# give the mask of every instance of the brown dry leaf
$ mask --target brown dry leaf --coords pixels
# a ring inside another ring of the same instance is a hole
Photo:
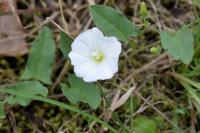
[[[126,93],[122,96],[121,97],[119,100],[115,100],[115,104],[114,101],[111,106],[110,105],[109,110],[113,112],[115,110],[124,104],[128,99],[131,95],[134,90],[135,90],[136,86],[132,86],[134,87],[129,88]]]
[[[8,11],[9,7],[8,9],[8,4],[5,3],[0,1],[0,12],[4,12]]]
[[[13,14],[8,14],[10,15],[1,15],[0,18],[0,56],[12,56],[21,55],[27,53],[28,51],[27,43],[25,41],[23,36],[25,35],[17,19]],[[9,6],[8,0],[0,0],[0,5],[4,5],[1,7],[5,7],[2,9],[5,11],[9,11],[11,10]],[[7,9],[4,8],[7,7]],[[2,10],[1,11],[2,13]]]

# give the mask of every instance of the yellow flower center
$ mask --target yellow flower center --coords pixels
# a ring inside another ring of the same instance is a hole
[[[92,51],[92,55],[93,59],[97,62],[101,62],[104,58],[104,55],[101,51],[97,50],[96,49],[93,53]]]

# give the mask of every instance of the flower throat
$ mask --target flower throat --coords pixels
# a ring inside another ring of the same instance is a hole
[[[104,59],[104,55],[101,51],[97,50],[96,49],[93,53],[92,51],[92,57],[96,62],[100,62]]]

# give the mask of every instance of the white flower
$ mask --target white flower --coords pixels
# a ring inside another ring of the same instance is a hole
[[[74,67],[74,71],[77,76],[82,78],[86,82],[93,82],[99,80],[110,79],[118,70],[118,63],[119,55],[121,52],[121,44],[117,39],[116,37],[107,37],[103,35],[101,31],[97,28],[96,27],[91,29],[90,29],[82,33],[77,36],[72,44],[72,50],[69,54],[70,59],[72,64]]]

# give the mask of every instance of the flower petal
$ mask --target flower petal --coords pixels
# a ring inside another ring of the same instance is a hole
[[[79,65],[75,65],[74,67],[74,71],[77,76],[79,77],[83,77],[89,73],[90,73],[92,69],[96,67],[95,65],[97,65],[91,62],[92,61],[88,61],[86,62],[85,62]]]
[[[109,58],[114,59],[112,58],[118,59],[119,57],[120,52],[121,54],[121,43],[118,41],[116,37],[104,37],[103,41],[102,42],[101,48],[104,53],[106,57],[107,58]]]
[[[106,62],[101,62],[103,63],[99,64],[99,69],[98,74],[99,72],[99,77],[101,80],[108,79],[112,78],[112,77],[114,74],[111,69]]]
[[[91,48],[88,47],[84,42],[78,41],[75,39],[74,42],[73,41],[71,48],[72,46],[72,51],[73,51],[85,56],[90,56],[91,51],[92,52]]]
[[[97,66],[91,70],[88,74],[83,77],[84,79],[84,81],[89,82],[93,82],[99,80],[99,79],[102,80],[108,79],[112,78],[112,77],[114,74],[107,64],[104,62],[99,64],[97,65],[99,66]]]
[[[92,68],[94,69],[91,69],[89,73],[83,77],[83,80],[86,82],[94,82],[98,80],[97,71],[98,71],[96,67]]]
[[[90,50],[94,51],[94,50],[99,48],[99,43],[104,37],[100,30],[97,28],[95,27],[91,29],[83,32],[78,35],[74,41],[74,44],[73,43],[72,46],[72,50],[73,48],[74,47],[74,50],[77,50],[75,49],[79,46],[75,46],[78,45],[80,44],[78,43],[81,43],[85,45],[86,48],[87,46]],[[74,46],[73,45],[76,45]]]
[[[106,59],[106,63],[111,70],[113,74],[114,73],[118,72],[118,59]]]
[[[85,56],[82,55],[76,52],[72,51],[69,53],[69,57],[71,61],[72,65],[80,65],[84,63],[85,62],[89,61],[90,60],[89,57]]]

